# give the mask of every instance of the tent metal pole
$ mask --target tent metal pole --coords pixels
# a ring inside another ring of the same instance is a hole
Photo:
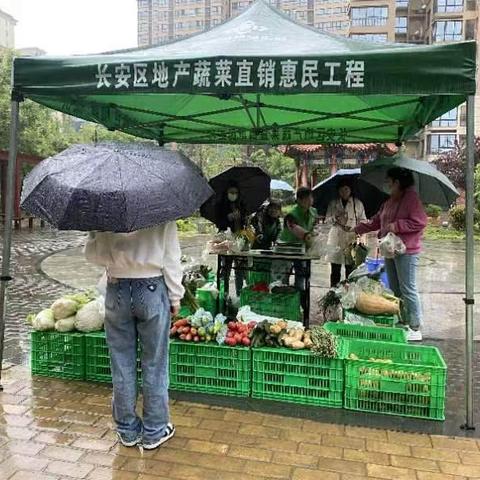
[[[12,230],[14,203],[16,164],[18,141],[19,117],[19,111],[20,103],[19,99],[12,97],[11,106],[11,120],[10,129],[9,152],[7,171],[5,211],[1,274],[0,279],[0,391],[2,390],[1,383],[1,378],[4,349],[5,324],[6,302],[6,297],[8,282],[12,280],[10,273],[11,243],[12,237]]]
[[[466,347],[465,345],[466,359],[465,367],[466,373],[466,386],[465,390],[466,402],[466,421],[464,428],[468,430],[474,429],[473,372],[474,342],[473,320],[474,298],[474,190],[474,96],[469,96],[467,100],[466,165],[466,257],[465,261],[466,265],[466,280],[465,285],[466,295],[464,300],[466,311]]]

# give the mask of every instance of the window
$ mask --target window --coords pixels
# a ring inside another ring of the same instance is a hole
[[[451,149],[454,148],[456,140],[456,136],[453,132],[452,134],[430,134],[428,141],[428,153],[433,154],[437,154],[442,153]]]
[[[463,12],[464,0],[437,0],[437,12],[441,13],[452,12]]]
[[[396,0],[396,7],[399,8],[407,8],[409,3],[409,0]]]
[[[399,34],[406,34],[407,32],[407,17],[396,17],[396,23],[395,32]]]
[[[349,38],[360,40],[382,43],[383,43],[388,41],[388,37],[387,33],[380,33],[376,34],[352,34]]]
[[[457,108],[454,109],[442,115],[432,122],[432,127],[456,127],[457,123],[457,114],[458,116]]]
[[[379,26],[387,24],[388,14],[388,6],[383,6],[381,7],[355,7],[351,9],[352,26]]]
[[[439,21],[435,23],[435,42],[445,42],[458,41],[462,40],[462,21]]]

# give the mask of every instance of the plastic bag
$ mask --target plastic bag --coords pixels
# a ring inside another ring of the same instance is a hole
[[[363,317],[362,316],[352,312],[346,311],[344,315],[344,318],[343,323],[348,324],[360,324],[366,326],[373,326],[377,325],[373,321],[373,320]]]
[[[398,236],[391,232],[390,232],[379,241],[379,248],[381,255],[385,258],[391,259],[398,255],[403,255],[406,251],[406,247],[403,241]]]

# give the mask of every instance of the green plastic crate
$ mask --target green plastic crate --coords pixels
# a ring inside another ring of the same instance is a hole
[[[328,322],[324,326],[325,329],[335,335],[346,338],[362,340],[380,341],[383,342],[407,343],[407,338],[406,331],[402,329],[379,326],[367,326],[356,324],[352,324]]]
[[[393,343],[350,340],[346,342],[345,375],[345,409],[436,420],[445,420],[445,402],[447,367],[439,350],[434,347],[405,345]],[[368,359],[386,359],[393,360],[391,364],[376,362]],[[349,359],[350,354],[356,355],[360,360]]]
[[[250,396],[251,380],[251,350],[247,348],[219,346],[213,343],[206,344],[177,341],[171,341],[170,346],[170,388],[176,390],[244,397]]]
[[[214,317],[217,312],[217,300],[213,294],[211,290],[202,290],[201,288],[196,290],[196,299],[198,304],[200,308],[202,308],[206,311],[210,312]]]
[[[33,331],[31,334],[31,368],[32,375],[36,375],[69,379],[85,380],[85,338],[83,334],[77,333],[41,332]]]
[[[301,320],[301,305],[299,292],[287,293],[279,293],[257,292],[248,287],[242,290],[240,300],[241,306],[249,305],[252,311],[259,314],[289,320],[297,321]]]
[[[272,265],[272,261],[268,259],[253,259],[253,270],[247,272],[247,285],[252,286],[261,283],[269,285],[272,281],[271,270]]]
[[[398,322],[398,317],[395,315],[369,315],[361,313],[355,310],[344,310],[344,320],[348,314],[352,314],[372,321],[376,324],[380,326],[390,327],[394,327]]]
[[[89,381],[105,383],[112,383],[112,379],[110,361],[110,355],[104,331],[85,334],[85,379]],[[137,381],[141,384],[141,372],[140,351],[140,347],[138,347],[137,372]]]
[[[308,350],[300,350],[264,348],[254,348],[253,353],[253,365],[252,398],[266,399],[310,405],[337,408],[343,407],[344,377],[344,359],[329,359],[315,356]]]

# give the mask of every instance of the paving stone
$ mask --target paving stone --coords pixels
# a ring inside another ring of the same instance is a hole
[[[474,439],[470,439],[450,438],[446,437],[432,436],[433,448],[439,448],[450,449],[458,451],[471,451],[475,452],[480,453],[477,443]]]
[[[133,472],[119,471],[113,470],[109,468],[101,467],[97,467],[88,474],[87,479],[88,480],[138,480],[138,474]]]
[[[55,446],[47,446],[42,452],[42,456],[54,459],[67,461],[71,462],[75,462],[78,460],[84,455],[84,451],[71,448]]]
[[[406,456],[411,456],[411,448],[406,445],[397,445],[393,443],[380,442],[375,440],[367,440],[367,451],[379,452],[382,453],[395,455]]]
[[[460,463],[460,456],[464,454],[464,452],[458,452],[454,450],[437,448],[428,448],[416,447],[411,449],[413,457],[434,460],[456,463]],[[474,452],[470,455],[476,455]],[[478,454],[480,459],[480,452],[479,454]]]
[[[438,464],[433,460],[423,459],[408,457],[404,457],[392,455],[391,460],[392,465],[396,467],[400,467],[414,469],[418,471],[426,471],[439,472],[440,470]]]
[[[60,461],[54,461],[49,464],[47,468],[47,472],[54,474],[67,476],[81,479],[86,478],[89,473],[94,469],[94,466],[86,464],[75,463]]]
[[[298,447],[298,453],[316,456],[331,458],[335,458],[339,459],[343,458],[343,449],[339,447],[332,447],[321,445],[310,444],[304,443],[300,443]]]
[[[460,457],[461,462],[468,465],[480,465],[480,453],[468,452],[459,452],[458,454]],[[444,458],[438,460],[443,460],[448,462],[452,462],[454,460],[448,459],[444,457]]]
[[[383,479],[390,480],[416,480],[416,475],[414,470],[408,469],[382,465],[368,464],[367,466],[368,476],[371,476]]]
[[[389,455],[383,453],[377,452],[371,452],[360,450],[344,449],[344,458],[347,460],[383,465],[390,465],[390,459]]]
[[[322,444],[326,446],[363,450],[366,448],[366,443],[364,439],[358,438],[354,438],[342,436],[334,435],[324,435],[322,440]]]
[[[256,475],[268,478],[284,479],[288,480],[290,477],[292,469],[290,466],[284,465],[280,465],[268,462],[249,461],[250,460],[246,462],[245,468],[245,472],[251,475],[256,476]]]
[[[340,480],[340,474],[326,471],[313,470],[301,468],[294,469],[292,480]]]
[[[205,453],[209,453],[222,455],[226,455],[229,448],[228,444],[195,440],[189,440],[184,448],[187,450],[196,452]]]
[[[309,467],[311,468],[317,466],[318,462],[318,458],[312,455],[304,455],[296,453],[280,452],[275,452],[272,459],[273,463],[304,467]]]
[[[480,478],[480,466],[476,465],[469,465],[459,464],[444,462],[439,462],[441,472],[449,474],[454,475],[464,476],[472,479]]]
[[[365,463],[340,459],[336,459],[321,457],[318,463],[319,468],[323,470],[332,471],[339,473],[347,473],[361,475],[366,475],[367,473],[366,467]]]
[[[273,452],[263,449],[251,447],[235,446],[231,446],[228,452],[228,456],[261,461],[268,461],[272,458]]]
[[[72,446],[78,448],[89,450],[99,451],[103,452],[107,452],[114,446],[116,442],[100,440],[87,438],[79,438],[73,442]]]
[[[387,441],[387,432],[383,430],[372,429],[359,427],[345,426],[345,434],[350,437],[358,438],[358,437],[376,440],[381,441]]]
[[[45,445],[46,444],[32,441],[11,441],[2,447],[2,449],[12,454],[16,453],[28,456],[34,456],[38,454],[41,450],[45,448]]]
[[[427,447],[432,448],[432,443],[430,437],[427,435],[414,434],[397,432],[388,432],[388,438],[389,442],[397,444],[402,444],[412,446]]]
[[[248,425],[241,425],[238,432],[241,434],[252,435],[259,437],[274,438],[280,438],[280,429],[276,428],[268,427],[260,425],[246,424]]]
[[[12,476],[14,477],[10,477],[10,480],[56,480],[59,478],[58,477],[41,473],[37,472],[22,471],[18,471]]]

